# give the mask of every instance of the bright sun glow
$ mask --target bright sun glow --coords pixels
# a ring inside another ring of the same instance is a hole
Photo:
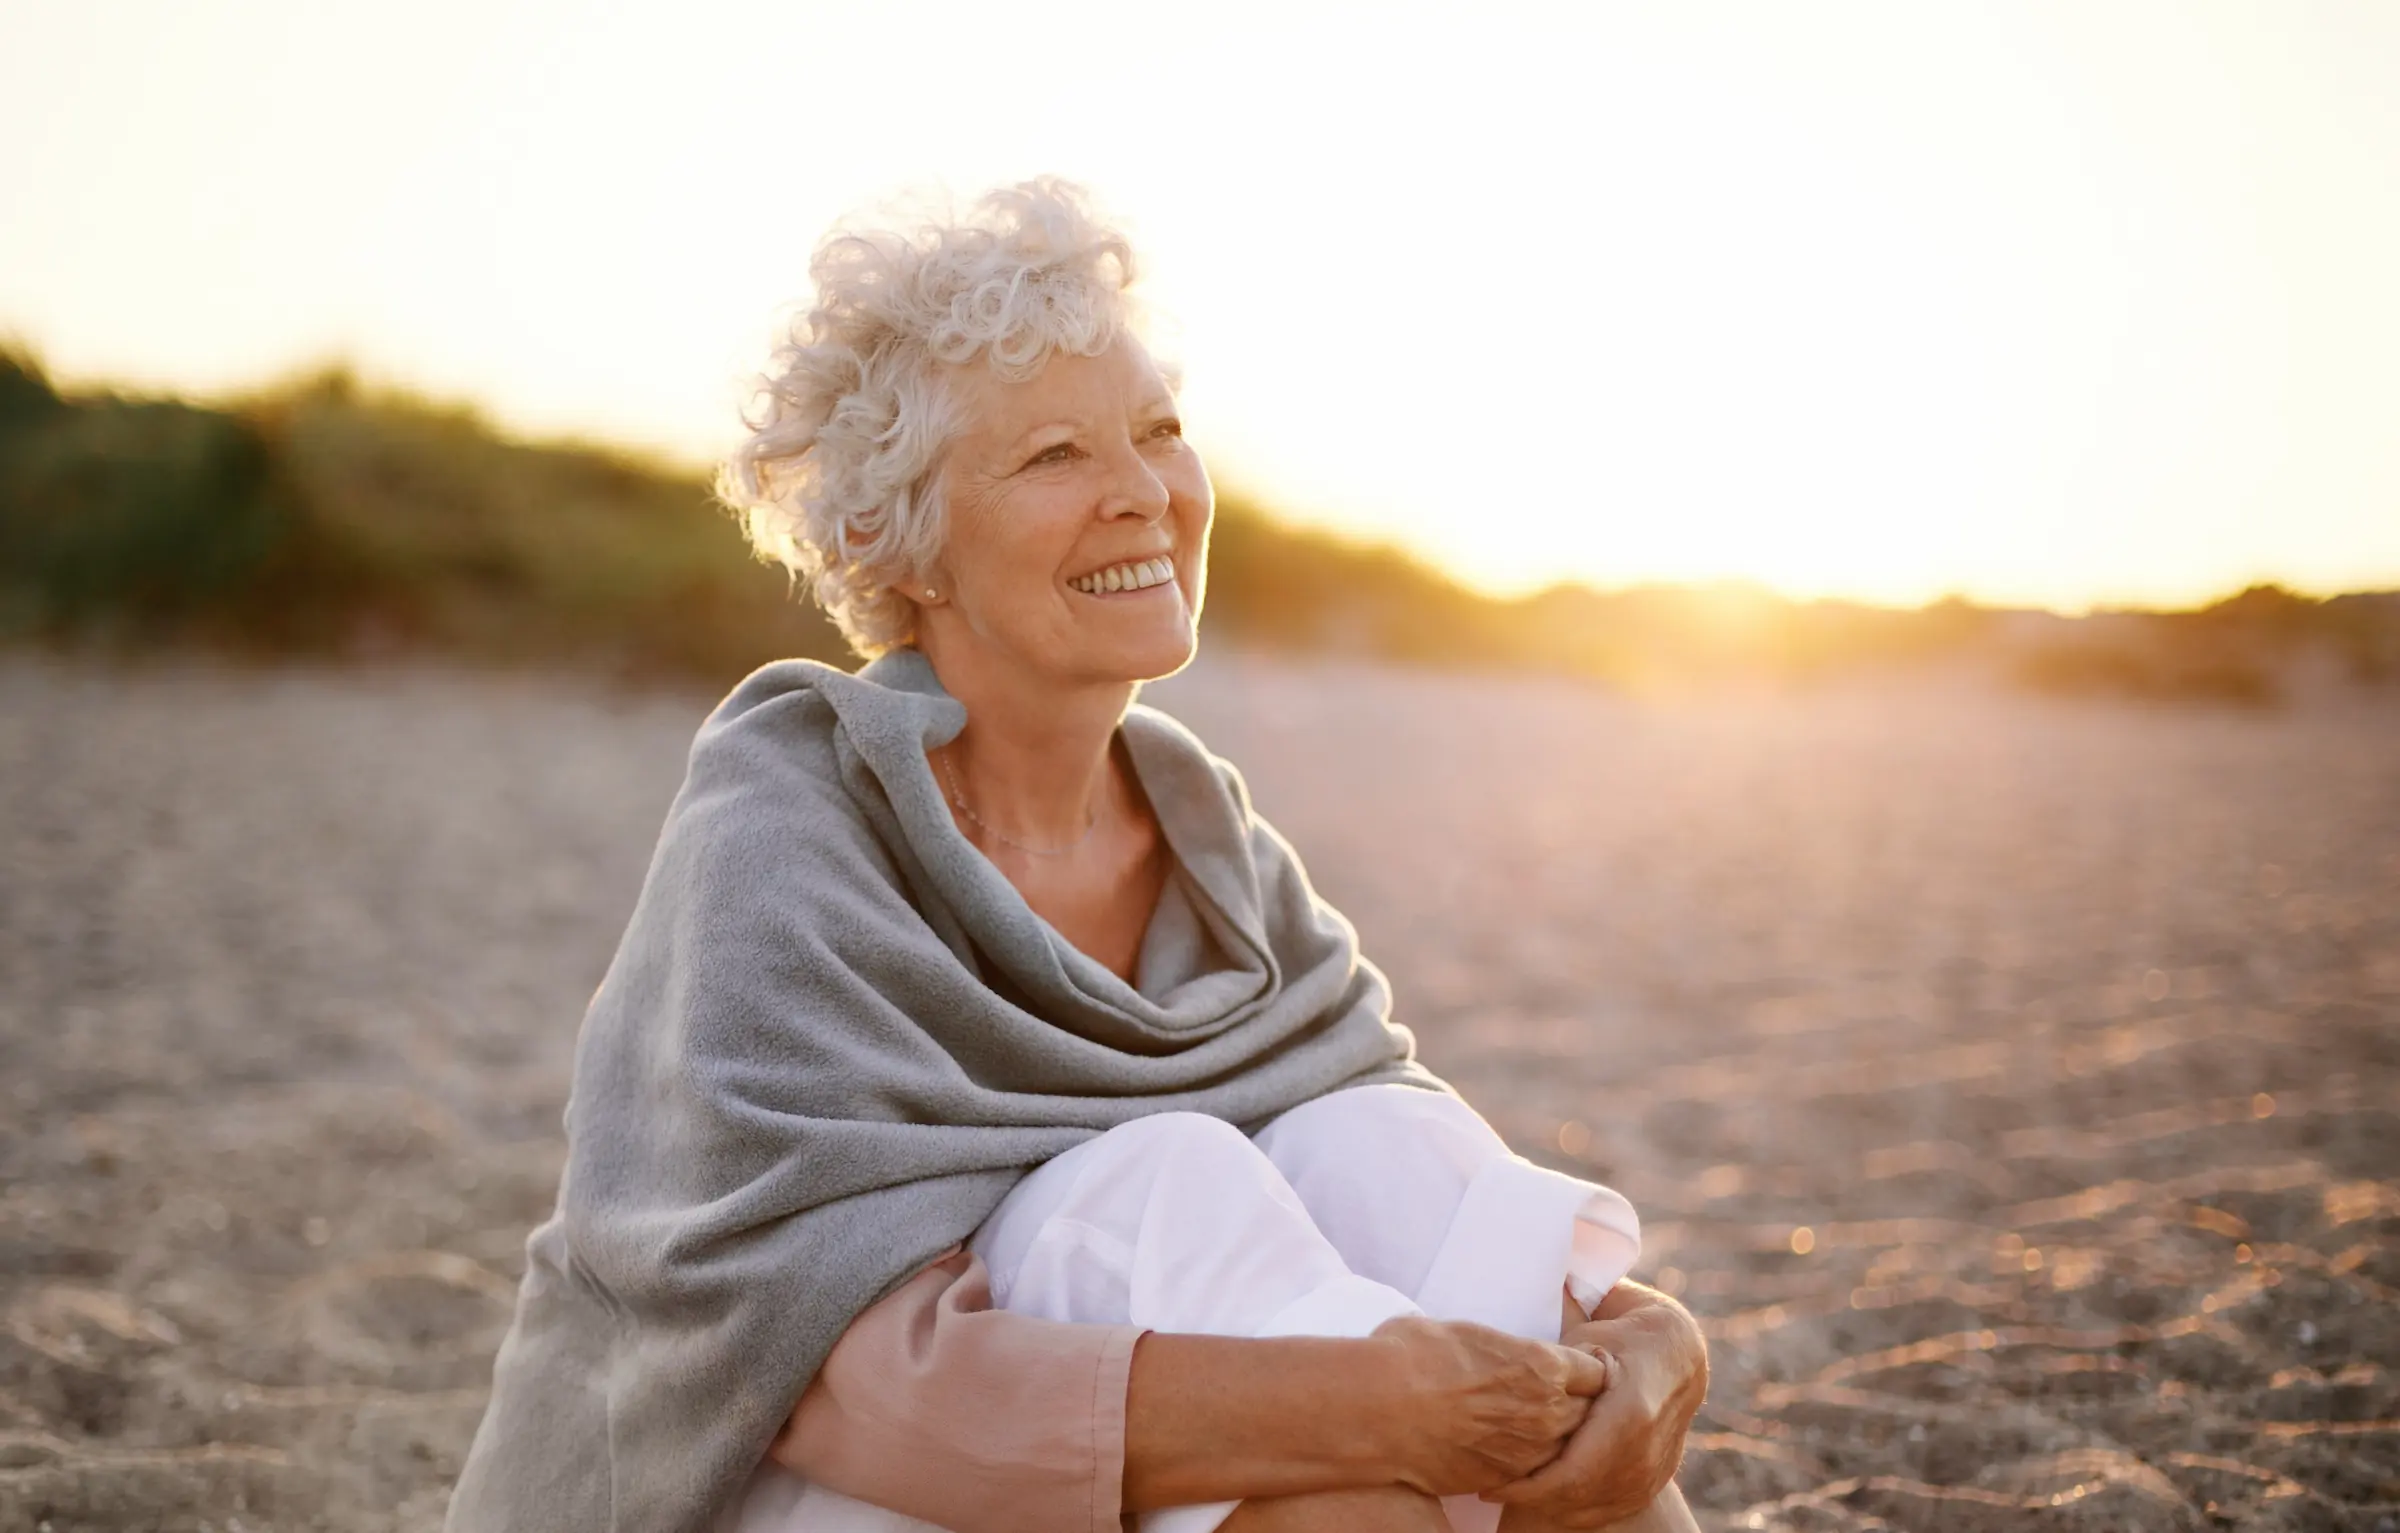
[[[346,355],[368,373],[479,401],[512,426],[623,439],[698,461],[729,440],[740,377],[762,360],[770,315],[799,294],[807,248],[836,214],[911,184],[961,189],[1050,170],[1085,181],[1137,231],[1188,372],[1191,427],[1224,482],[1290,514],[1404,542],[1479,585],[1748,578],[1791,592],[1914,602],[1955,590],[2005,602],[2192,601],[2265,577],[2323,590],[2400,582],[2400,6],[2373,4],[2018,6],[1834,5],[939,7],[456,0],[402,7],[301,0],[181,7],[87,0],[10,10],[0,44],[0,318],[65,378],[221,391]]]

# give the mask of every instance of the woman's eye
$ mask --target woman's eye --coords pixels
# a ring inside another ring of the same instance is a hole
[[[1184,432],[1179,419],[1169,418],[1157,424],[1151,431],[1152,437],[1180,438]]]
[[[1073,454],[1074,448],[1072,443],[1059,443],[1042,450],[1026,461],[1027,467],[1068,461]]]

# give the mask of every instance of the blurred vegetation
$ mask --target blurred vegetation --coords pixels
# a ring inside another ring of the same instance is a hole
[[[2035,689],[2062,694],[2221,702],[2255,706],[2279,702],[2296,682],[2337,679],[2368,686],[2400,685],[2400,593],[2357,593],[2318,601],[2272,585],[2259,585],[2194,612],[2100,612],[2080,620],[2071,630],[2030,647],[2015,663],[2015,678]]]
[[[0,357],[0,635],[139,647],[186,643],[263,654],[436,652],[505,663],[564,662],[622,675],[700,675],[726,682],[777,655],[842,659],[847,647],[821,613],[792,599],[784,573],[755,563],[704,483],[605,449],[507,442],[470,412],[365,389],[344,372],[325,373],[224,410],[102,396],[61,399],[27,359]]]
[[[563,664],[620,676],[698,678],[721,686],[775,656],[851,659],[833,625],[793,593],[782,571],[757,563],[701,478],[599,447],[509,442],[471,412],[367,387],[336,369],[222,408],[104,394],[61,396],[29,357],[0,353],[0,637],[137,651],[190,646],[264,656],[434,653],[511,664]],[[1565,585],[1513,602],[1479,596],[1405,554],[1289,527],[1235,496],[1221,501],[1210,570],[1208,629],[1218,643],[1429,664],[1561,671],[1633,688],[1727,681],[1786,681],[1938,661],[1959,662],[2057,693],[2266,704],[2313,675],[2400,686],[2400,592],[2315,600],[2263,585],[2195,613],[2103,613],[2079,620],[1944,601],[1914,612],[1842,602],[1793,602],[1751,587],[1592,589]]]

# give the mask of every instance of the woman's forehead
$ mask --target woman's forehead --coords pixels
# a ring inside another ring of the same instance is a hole
[[[1005,380],[979,361],[957,369],[958,399],[965,409],[964,431],[977,436],[1010,437],[1052,420],[1082,420],[1132,413],[1173,402],[1173,391],[1168,378],[1139,343],[1127,338],[1096,357],[1058,353],[1029,379]]]

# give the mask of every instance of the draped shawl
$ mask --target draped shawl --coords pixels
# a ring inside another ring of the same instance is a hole
[[[1390,1022],[1386,979],[1359,955],[1352,927],[1313,891],[1292,849],[1254,812],[1238,772],[1165,714],[1136,704],[1120,725],[1127,755],[1174,854],[1131,984],[1068,944],[957,829],[924,755],[967,722],[919,652],[899,649],[853,675],[808,661],[779,661],[746,678],[700,728],[626,933],[583,1022],[566,1120],[568,1154],[554,1214],[531,1235],[514,1321],[496,1361],[492,1396],[450,1505],[455,1533],[671,1533],[702,1529],[743,1483],[842,1331],[862,1310],[975,1230],[1025,1172],[1116,1124],[1159,1111],[1199,1111],[1250,1129],[1296,1104],[1344,1086],[1392,1080],[1446,1090],[1414,1060],[1411,1035]]]

